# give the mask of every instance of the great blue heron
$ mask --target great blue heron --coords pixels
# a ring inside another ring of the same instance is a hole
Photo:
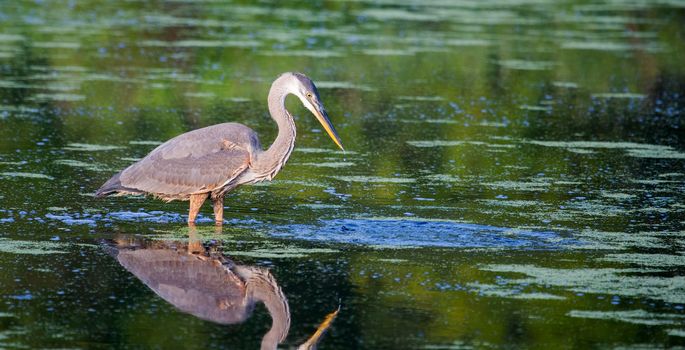
[[[208,197],[212,198],[216,225],[223,224],[223,200],[226,193],[241,185],[270,180],[280,171],[292,152],[296,135],[296,127],[292,116],[285,107],[285,98],[290,94],[297,96],[306,108],[312,112],[338,147],[343,148],[338,134],[328,118],[314,83],[304,74],[288,72],[281,75],[273,83],[268,94],[268,106],[271,116],[278,124],[278,134],[272,145],[266,150],[262,150],[257,134],[247,126],[237,123],[223,123],[191,131],[172,138],[156,148],[142,159],[110,178],[96,193],[97,198],[113,194],[150,194],[166,201],[179,200],[190,200],[188,223],[193,224],[202,205]]]

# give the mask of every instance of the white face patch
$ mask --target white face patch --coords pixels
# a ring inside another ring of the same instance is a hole
[[[287,91],[294,95],[298,97],[304,106],[312,113],[316,115],[317,111],[316,109],[306,96],[306,89],[300,84],[298,80],[294,79],[287,85]]]

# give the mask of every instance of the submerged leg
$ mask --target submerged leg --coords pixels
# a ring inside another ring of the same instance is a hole
[[[202,194],[194,194],[190,196],[190,207],[189,211],[188,224],[194,224],[197,216],[202,205],[207,198],[209,194],[204,193]]]
[[[220,196],[212,199],[215,218],[215,224],[217,225],[221,225],[223,224],[224,196]]]

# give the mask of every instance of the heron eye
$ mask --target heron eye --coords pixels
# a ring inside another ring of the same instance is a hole
[[[312,98],[313,95],[311,94],[313,93],[307,92],[306,95],[308,98]]]

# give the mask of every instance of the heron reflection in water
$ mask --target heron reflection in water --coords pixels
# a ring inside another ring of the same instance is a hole
[[[188,200],[190,204],[188,224],[194,223],[202,205],[207,198],[212,199],[216,225],[223,224],[223,202],[225,194],[239,186],[272,179],[282,168],[293,150],[296,134],[294,119],[285,106],[286,97],[291,94],[297,96],[305,107],[314,115],[337,146],[343,149],[341,141],[324,108],[315,85],[308,77],[299,73],[284,73],[274,81],[268,95],[268,109],[278,128],[278,134],[272,145],[266,150],[262,149],[258,136],[253,130],[239,123],[223,123],[191,131],[172,138],[155,149],[142,159],[110,178],[96,193],[97,198],[115,194],[148,194],[167,201],[178,200]]]
[[[287,300],[273,275],[266,268],[235,264],[214,249],[207,250],[197,238],[195,228],[190,227],[189,242],[163,241],[145,241],[128,236],[122,236],[107,244],[108,250],[124,268],[133,274],[163,299],[182,311],[204,320],[226,325],[241,323],[248,319],[258,302],[263,302],[272,318],[272,326],[261,340],[261,349],[274,349],[287,338],[290,327],[290,312]],[[318,344],[338,313],[339,309],[327,316],[317,330],[307,341],[300,345],[297,349],[316,349]]]

